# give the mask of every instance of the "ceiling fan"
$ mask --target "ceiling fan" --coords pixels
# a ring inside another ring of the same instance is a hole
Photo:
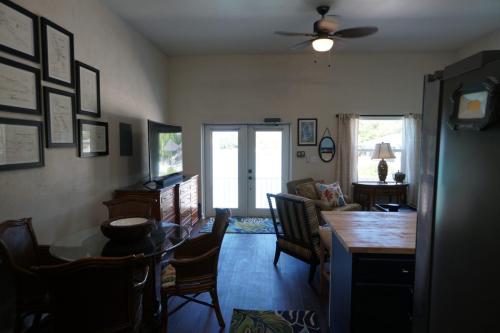
[[[314,33],[301,33],[281,31],[276,31],[275,34],[283,36],[299,36],[312,37],[307,40],[292,46],[291,49],[300,49],[312,45],[315,51],[322,52],[330,51],[334,45],[334,40],[336,39],[365,37],[373,34],[377,32],[379,28],[371,26],[359,27],[337,30],[338,26],[337,22],[329,20],[324,17],[336,17],[336,15],[327,15],[330,9],[329,6],[324,5],[317,7],[316,11],[321,15],[321,19],[314,22]]]

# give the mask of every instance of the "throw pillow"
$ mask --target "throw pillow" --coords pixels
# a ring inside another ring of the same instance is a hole
[[[318,200],[319,198],[318,194],[316,190],[315,183],[313,182],[309,182],[307,183],[303,183],[296,186],[296,194],[299,196],[307,198],[313,200]]]
[[[329,184],[325,184],[317,183],[316,187],[320,196],[320,199],[326,201],[335,207],[345,206],[346,204],[344,197],[339,184],[337,183]]]

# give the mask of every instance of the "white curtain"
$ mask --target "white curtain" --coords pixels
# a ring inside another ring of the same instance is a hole
[[[406,175],[406,182],[409,183],[407,202],[411,205],[418,206],[418,200],[419,173],[420,163],[421,135],[421,115],[417,114],[408,114],[404,116],[403,134],[404,144],[404,152],[402,158],[402,170]]]
[[[359,119],[359,115],[355,114],[339,114],[337,120],[336,143],[337,152],[336,153],[336,159],[337,163],[336,168],[336,179],[339,183],[343,192],[352,198],[352,183],[357,181],[357,142]]]

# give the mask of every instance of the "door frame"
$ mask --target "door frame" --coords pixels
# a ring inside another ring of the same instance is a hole
[[[203,178],[202,185],[202,197],[203,209],[202,209],[204,216],[209,217],[215,216],[215,212],[212,208],[212,196],[207,194],[212,190],[213,186],[211,174],[212,172],[211,137],[212,131],[239,131],[239,136],[238,143],[239,147],[245,147],[245,149],[239,149],[239,162],[242,161],[245,163],[239,163],[238,168],[239,175],[245,175],[245,177],[240,177],[238,185],[240,190],[238,204],[241,208],[232,210],[233,216],[248,216],[248,186],[247,175],[248,157],[250,154],[247,149],[250,130],[250,127],[254,127],[271,130],[278,127],[283,129],[283,142],[288,139],[288,143],[282,153],[282,161],[287,164],[282,167],[283,171],[282,178],[282,190],[286,190],[286,184],[290,179],[292,171],[292,155],[291,157],[292,148],[291,123],[246,123],[234,124],[206,123],[202,125],[202,141],[201,145],[202,169]],[[262,212],[260,216],[265,216],[270,215],[270,212]],[[255,186],[255,178],[252,185]]]

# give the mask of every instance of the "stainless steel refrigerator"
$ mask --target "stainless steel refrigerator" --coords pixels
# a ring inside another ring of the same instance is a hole
[[[500,96],[500,51],[485,51],[451,65],[425,78],[424,89],[420,198],[418,215],[413,329],[415,333],[468,332],[500,332]]]

